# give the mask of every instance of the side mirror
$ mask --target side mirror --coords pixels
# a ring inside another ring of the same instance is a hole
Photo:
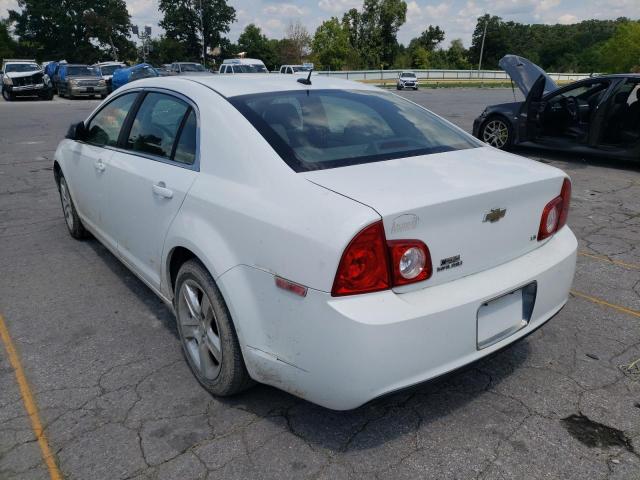
[[[83,121],[70,126],[66,136],[67,140],[68,139],[80,141],[85,139],[88,132]]]

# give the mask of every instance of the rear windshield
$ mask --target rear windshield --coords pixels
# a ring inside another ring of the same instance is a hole
[[[100,74],[97,69],[87,66],[71,66],[67,68],[67,76],[96,76]]]
[[[253,125],[289,166],[298,172],[331,168],[413,156],[480,147],[480,142],[450,125],[432,113],[400,97],[384,91],[298,90],[283,92],[254,94],[234,97],[229,100]]]
[[[204,72],[205,68],[200,64],[194,64],[180,64],[181,71],[184,72]]]
[[[106,65],[108,66],[103,66],[99,67],[102,74],[103,75],[112,75],[115,70],[124,67],[121,65]]]
[[[267,70],[265,66],[258,64],[234,64],[233,67],[235,73],[267,73]]]

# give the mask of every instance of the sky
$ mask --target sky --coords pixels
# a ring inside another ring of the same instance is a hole
[[[447,46],[452,39],[461,38],[465,46],[469,46],[477,18],[485,13],[499,16],[504,19],[525,23],[570,24],[586,19],[613,19],[623,16],[640,19],[640,0],[408,0],[407,21],[402,27],[398,36],[399,41],[407,44],[411,38],[419,35],[429,24],[438,25],[445,31],[446,37],[443,46]],[[353,7],[360,8],[363,0],[302,0],[298,1],[258,0],[227,0],[236,9],[237,21],[232,26],[228,37],[234,42],[247,24],[256,23],[269,38],[281,38],[290,22],[300,20],[312,34],[322,21],[332,16],[342,17],[343,12]],[[157,25],[160,18],[156,0],[126,0],[133,24],[151,24],[154,34],[162,32]],[[8,9],[17,9],[16,0],[0,0],[0,18],[6,17]]]

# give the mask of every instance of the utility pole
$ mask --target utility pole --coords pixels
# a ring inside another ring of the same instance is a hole
[[[202,43],[203,43],[202,48],[202,64],[206,69],[206,44],[204,28],[204,16],[202,0],[200,0],[200,19],[201,23]]]
[[[479,59],[478,70],[478,78],[480,78],[481,67],[484,48],[487,29],[490,18],[491,17],[488,17],[485,22],[483,34]]]
[[[136,35],[142,42],[142,52],[143,62],[146,63],[147,59],[147,55],[149,54],[150,48],[150,40],[152,31],[151,26],[145,25],[143,30],[141,32],[137,24],[131,27],[132,33]]]

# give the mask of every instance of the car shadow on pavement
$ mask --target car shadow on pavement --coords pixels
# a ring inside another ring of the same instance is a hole
[[[270,386],[258,384],[238,395],[223,398],[211,396],[212,410],[233,409],[251,414],[270,423],[275,435],[289,432],[312,446],[334,453],[364,451],[380,447],[395,440],[406,442],[406,436],[415,436],[419,430],[429,431],[430,425],[448,421],[448,417],[474,402],[482,402],[484,410],[495,408],[498,413],[506,399],[495,392],[498,385],[516,371],[526,361],[530,351],[529,340],[525,338],[520,341],[464,368],[435,379],[376,399],[356,409],[348,411],[335,411],[319,406]],[[95,239],[88,239],[87,243],[110,270],[149,310],[173,336],[178,337],[173,313],[147,286],[127,269],[114,255]],[[512,399],[508,399],[509,404],[517,403]],[[177,342],[174,348],[181,348]]]
[[[600,167],[632,171],[636,172],[640,171],[640,161],[609,158],[604,156],[586,155],[581,153],[567,152],[559,152],[551,150],[539,149],[533,147],[517,146],[512,149],[511,153],[527,157],[548,164],[556,161],[569,163],[574,168],[586,168],[595,166]]]
[[[502,410],[514,409],[517,400],[507,399],[496,392],[497,387],[526,361],[530,351],[529,340],[525,339],[493,355],[447,375],[374,400],[356,409],[348,411],[333,411],[298,398],[269,386],[258,385],[237,396],[217,400],[229,407],[243,410],[272,421],[275,427],[280,426],[283,432],[288,431],[313,446],[335,453],[355,452],[379,448],[395,441],[407,442],[407,437],[411,438],[421,431],[428,435],[432,424],[447,422],[449,416],[458,417],[458,411],[473,403],[480,403],[471,410],[478,412],[494,411],[496,417],[503,415]]]
[[[174,316],[171,310],[154,293],[123,264],[105,247],[96,239],[92,237],[87,240],[87,244],[93,249],[96,254],[114,274],[146,307],[151,315],[158,319],[165,328],[173,335],[178,338],[177,330]]]

